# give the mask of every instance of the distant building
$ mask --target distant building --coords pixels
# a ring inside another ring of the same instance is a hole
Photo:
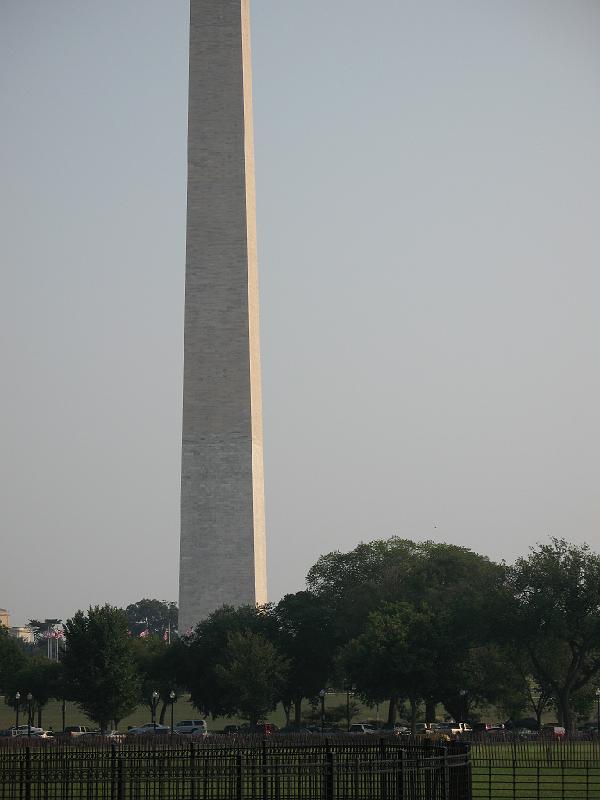
[[[7,628],[10,636],[14,638],[19,639],[27,643],[34,643],[34,634],[31,628],[14,626],[11,627],[10,622],[10,613],[5,609],[0,608],[0,626]]]
[[[25,642],[30,644],[34,643],[34,634],[30,627],[11,627],[9,631],[10,636],[21,640]]]

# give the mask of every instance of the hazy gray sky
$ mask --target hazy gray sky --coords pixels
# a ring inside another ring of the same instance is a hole
[[[595,0],[436,0],[253,0],[253,44],[270,598],[302,587],[306,571],[321,553],[390,535],[451,541],[509,561],[550,533],[599,546],[600,361],[600,4]],[[0,429],[0,601],[20,623],[31,616],[65,616],[88,604],[177,597],[185,207],[188,2],[181,0],[0,0],[0,355],[2,370]]]

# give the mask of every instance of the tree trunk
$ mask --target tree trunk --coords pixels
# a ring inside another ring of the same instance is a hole
[[[37,710],[37,726],[41,728],[42,726],[42,706],[40,705]]]
[[[390,725],[396,723],[397,711],[398,699],[397,695],[392,695],[394,696],[390,697],[388,711],[388,717],[387,721]]]
[[[160,725],[164,725],[164,722],[167,709],[168,705],[166,701],[163,701],[161,711],[160,709],[159,722]]]
[[[415,736],[416,730],[417,717],[418,707],[418,700],[416,699],[410,698],[411,718],[410,722],[411,724],[411,735]]]
[[[435,700],[427,699],[426,702],[426,707],[425,712],[426,718],[426,722],[429,723],[435,722],[436,718],[436,704]]]
[[[557,695],[557,700],[559,720],[560,724],[564,727],[567,733],[571,733],[573,724],[572,720],[570,704],[570,693],[568,689],[563,688]]]
[[[543,706],[540,702],[539,704],[535,706],[535,713],[537,722],[538,730],[539,731],[541,731],[542,727],[542,722]]]
[[[292,701],[288,700],[283,702],[282,703],[285,716],[285,724],[288,728],[290,724],[290,718],[292,705]]]
[[[294,701],[294,722],[296,726],[300,726],[302,721],[302,697],[297,697]]]

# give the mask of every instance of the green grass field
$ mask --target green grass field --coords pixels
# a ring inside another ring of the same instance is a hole
[[[473,775],[473,800],[501,800],[505,798],[515,800],[576,800],[580,798],[590,800],[600,800],[600,750],[598,742],[574,742],[565,744],[526,743],[508,744],[486,744],[472,749]]]
[[[44,727],[57,731],[62,729],[61,703],[57,701],[50,701],[43,711],[42,723]],[[126,731],[128,726],[136,726],[150,722],[151,714],[148,706],[140,706],[130,715],[119,723],[119,730]],[[85,725],[89,727],[96,727],[77,706],[71,703],[66,703],[66,725]],[[174,721],[193,718],[201,718],[201,714],[195,711],[187,698],[182,698],[174,704]],[[6,729],[15,724],[15,711],[5,704],[4,698],[0,696],[0,729]],[[225,718],[207,719],[209,730],[218,731],[228,724],[240,724],[244,721],[237,718]],[[359,704],[360,710],[355,721],[377,720],[377,709]],[[285,725],[285,714],[281,705],[270,715],[267,720],[281,727]],[[327,707],[334,707],[346,703],[345,694],[332,694],[327,696]],[[26,708],[22,705],[20,723],[26,722]],[[383,706],[379,709],[380,718],[384,721],[387,709]],[[165,718],[165,724],[170,726],[170,709],[168,709]],[[310,706],[306,704],[306,711]]]

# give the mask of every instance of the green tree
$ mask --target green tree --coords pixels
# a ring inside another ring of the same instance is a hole
[[[141,682],[141,697],[151,711],[152,707],[152,695],[154,691],[158,691],[160,706],[158,720],[160,724],[164,724],[166,712],[171,702],[170,697],[171,690],[180,695],[182,687],[182,661],[185,656],[185,647],[179,639],[169,645],[156,637],[132,640],[132,646],[138,672]]]
[[[444,666],[430,676],[427,695],[423,696],[428,721],[434,720],[436,704],[441,701],[455,706],[460,690],[470,689],[470,697],[475,697],[475,687],[464,685],[469,676],[465,668],[473,649],[493,641],[495,636],[490,620],[494,619],[504,572],[502,567],[466,548],[431,542],[416,543],[395,537],[362,544],[349,553],[334,552],[321,557],[308,574],[307,583],[311,591],[331,606],[335,614],[333,637],[336,645],[342,647],[350,640],[359,636],[365,628],[370,614],[387,604],[406,603],[417,609],[428,608],[435,618],[436,624],[429,642],[431,662]],[[391,694],[388,717],[389,723],[395,720],[398,698]]]
[[[128,633],[127,618],[122,610],[109,605],[91,607],[86,615],[81,610],[65,623],[66,648],[63,658],[66,687],[69,695],[88,716],[97,722],[102,730],[106,730],[112,720],[116,724],[136,707],[140,694],[140,682]]]
[[[369,614],[387,600],[396,600],[403,595],[403,589],[407,584],[407,578],[414,566],[419,547],[414,542],[394,537],[387,540],[377,540],[360,544],[350,552],[344,553],[336,551],[321,556],[307,574],[307,586],[309,591],[326,602],[334,612],[336,624],[333,632],[340,646],[360,634]]]
[[[17,691],[21,694],[21,706],[25,707],[24,702],[28,692],[34,697],[31,704],[32,720],[37,716],[37,726],[42,727],[43,711],[49,700],[59,698],[61,694],[62,678],[62,665],[43,656],[35,656],[24,661],[19,668],[12,672],[6,684],[7,702],[11,707],[16,708],[16,702],[14,698]]]
[[[125,612],[130,630],[135,637],[147,630],[152,634],[163,638],[166,632],[176,632],[178,624],[178,608],[177,603],[145,598],[127,606]]]
[[[286,595],[274,608],[272,613],[277,626],[277,645],[280,651],[289,661],[286,684],[283,690],[283,702],[289,724],[289,708],[294,705],[294,723],[300,726],[302,719],[301,703],[304,698],[313,698],[327,683],[327,679],[332,673],[335,645],[332,633],[334,622],[332,608],[320,598],[309,592],[304,591]]]
[[[561,539],[552,538],[549,543],[532,548],[528,557],[519,559],[507,573],[507,607],[505,630],[513,643],[527,651],[535,681],[545,693],[555,698],[560,722],[570,731],[573,726],[573,697],[596,677],[600,671],[600,557],[586,545],[578,546]]]
[[[7,629],[0,625],[0,693],[5,694],[10,693],[10,689],[12,677],[23,667],[26,662],[26,657],[18,641],[10,636]]]
[[[420,701],[428,695],[440,665],[432,660],[431,641],[436,639],[436,619],[428,608],[418,609],[407,603],[385,604],[381,609],[370,614],[365,630],[360,636],[350,642],[341,652],[340,660],[347,675],[355,684],[360,694],[369,702],[378,702],[385,697],[407,697],[411,705],[411,723],[413,730]]]
[[[227,651],[230,635],[234,633],[250,633],[259,634],[271,642],[277,642],[277,625],[270,606],[256,607],[248,605],[237,608],[225,606],[217,610],[197,626],[192,636],[185,638],[183,644],[185,649],[184,668],[184,681],[190,692],[192,703],[199,711],[216,716],[230,716],[235,713],[237,706],[232,703],[231,693],[227,690],[215,671],[216,664],[226,665],[228,658]]]
[[[229,709],[249,721],[252,726],[256,725],[268,712],[274,710],[285,685],[288,662],[280,653],[272,642],[263,635],[249,631],[229,633],[223,663],[215,664],[215,674],[227,699],[226,703]]]

